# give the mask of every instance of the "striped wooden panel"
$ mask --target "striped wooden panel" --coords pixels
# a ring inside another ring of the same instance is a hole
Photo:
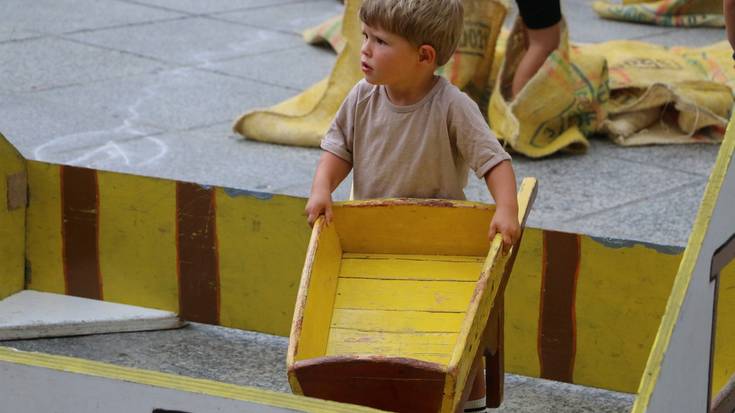
[[[61,166],[61,176],[62,226],[64,274],[67,294],[86,298],[103,299],[99,259],[99,198],[97,176],[97,170],[68,166]]]
[[[187,320],[218,325],[220,316],[219,283],[219,262],[217,246],[217,229],[215,215],[215,197],[213,188],[189,183],[178,182],[176,190],[178,271],[179,277],[179,299],[180,315]]]

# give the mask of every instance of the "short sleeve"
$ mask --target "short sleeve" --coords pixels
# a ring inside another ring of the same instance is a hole
[[[354,137],[354,114],[358,98],[359,82],[349,93],[338,110],[336,115],[331,124],[329,129],[321,142],[320,147],[324,150],[329,152],[352,164],[353,160],[352,156]]]
[[[465,94],[457,90],[455,95],[449,103],[448,114],[448,127],[450,135],[455,139],[461,156],[466,160],[469,166],[475,173],[477,177],[482,179],[493,167],[505,160],[511,160],[510,156],[504,149],[482,115],[476,103]]]

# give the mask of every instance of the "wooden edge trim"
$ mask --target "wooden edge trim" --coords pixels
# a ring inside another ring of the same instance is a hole
[[[735,409],[735,373],[718,394],[714,400],[713,400],[710,412],[713,413],[732,413]]]
[[[710,274],[710,281],[714,281],[723,268],[735,259],[735,233],[729,239],[718,248],[712,256]]]
[[[302,329],[304,312],[307,298],[308,287],[310,283],[311,271],[318,247],[319,241],[319,237],[325,226],[325,219],[323,215],[317,219],[313,226],[304,265],[301,276],[300,283],[295,304],[287,352],[287,358],[286,362],[288,371],[290,372],[295,362],[296,353],[298,352],[298,343]]]
[[[355,200],[335,202],[332,207],[341,208],[360,208],[373,207],[396,206],[413,206],[436,207],[469,208],[487,210],[494,210],[495,205],[469,201],[456,200],[434,199],[402,198],[385,198],[383,199],[361,200]]]
[[[337,356],[325,356],[296,361],[293,365],[294,370],[316,366],[330,365],[335,364],[364,363],[403,365],[413,369],[417,369],[442,374],[447,374],[447,367],[442,364],[409,358],[392,356],[366,355],[353,356],[345,355]]]
[[[259,403],[268,406],[277,407],[312,413],[335,413],[380,412],[377,410],[365,407],[345,404],[256,388],[203,379],[194,378],[167,373],[120,366],[77,358],[40,353],[27,352],[8,348],[0,347],[0,363],[8,363],[43,368],[73,374],[77,374],[123,381],[162,388],[242,401]]]

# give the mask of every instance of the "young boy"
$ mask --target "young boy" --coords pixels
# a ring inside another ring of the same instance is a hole
[[[332,217],[332,192],[352,169],[354,199],[398,197],[455,199],[463,200],[469,167],[480,178],[484,178],[496,204],[496,211],[490,224],[489,235],[492,240],[497,232],[502,234],[505,253],[515,243],[520,233],[515,178],[510,159],[489,128],[475,102],[446,80],[434,74],[437,68],[445,64],[453,54],[462,33],[463,12],[461,0],[364,0],[359,13],[362,22],[363,42],[361,50],[361,68],[365,76],[351,91],[343,103],[321,144],[324,151],[318,164],[306,210],[310,226],[322,213],[329,224]],[[480,368],[470,399],[481,399],[465,407],[477,407],[476,411],[484,411],[484,376]]]

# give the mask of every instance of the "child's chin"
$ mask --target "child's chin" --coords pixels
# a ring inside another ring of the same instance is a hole
[[[370,76],[365,75],[364,77],[367,82],[373,85],[379,85],[383,84],[383,83],[376,79]]]

